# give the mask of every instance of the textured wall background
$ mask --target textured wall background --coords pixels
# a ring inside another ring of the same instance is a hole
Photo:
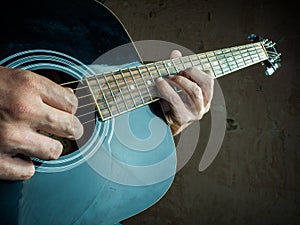
[[[299,114],[300,110],[299,75],[299,42],[300,38],[299,25],[299,13],[295,4],[287,1],[257,0],[235,0],[231,1],[217,0],[191,0],[187,1],[171,0],[146,0],[134,1],[109,0],[103,1],[121,20],[134,41],[153,39],[174,42],[196,52],[200,52],[247,43],[247,34],[254,33],[275,40],[282,55],[282,67],[271,77],[264,76],[264,68],[259,64],[225,77],[218,79],[225,97],[228,116],[227,132],[220,152],[210,167],[201,173],[197,170],[207,139],[210,120],[208,114],[201,122],[201,133],[197,151],[185,167],[178,173],[172,186],[166,195],[153,207],[123,222],[124,225],[159,224],[157,225],[176,224],[237,225],[235,224],[288,225],[300,224],[300,189]]]

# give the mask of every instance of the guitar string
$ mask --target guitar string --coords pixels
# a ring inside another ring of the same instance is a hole
[[[110,84],[117,82],[115,83],[119,83],[118,80],[119,82],[122,78],[118,79],[113,79],[113,81],[111,82],[107,82],[107,86],[109,87],[113,86]],[[143,74],[137,73],[138,78],[135,77],[136,74],[134,74],[133,78],[136,79],[140,79],[140,77],[144,77],[141,75]],[[217,61],[218,62],[221,60],[210,60],[210,62],[207,61],[207,64],[211,64]],[[83,86],[85,87],[82,87],[74,89],[74,91],[77,90],[81,89],[88,88],[88,86]],[[73,82],[69,82],[64,84],[60,84],[62,85],[71,84],[69,83],[81,82],[79,81],[75,81]],[[134,72],[138,70],[140,66],[137,66],[134,71],[130,71],[130,72]],[[104,76],[111,74],[112,73],[105,73],[101,75],[105,75]],[[191,63],[192,65],[195,60],[196,59],[192,59]],[[155,69],[155,75],[159,75],[159,71],[158,74]],[[216,57],[220,56],[224,56],[220,54],[218,55],[216,55]],[[215,66],[209,66],[209,68],[213,68]],[[230,67],[230,65],[227,61],[228,67]],[[249,57],[253,56],[249,54],[248,57],[251,56]],[[220,69],[223,69],[221,68],[223,67],[219,66]],[[235,60],[233,60],[229,62],[233,62]],[[127,76],[126,78],[130,77],[131,76]],[[91,79],[96,79],[92,77]],[[99,77],[99,79],[101,78],[103,77]],[[226,58],[226,54],[225,57],[223,58]],[[198,62],[198,60],[195,61]],[[121,71],[120,69],[119,71]],[[106,89],[105,91],[107,91]],[[91,93],[90,95],[92,95]],[[85,97],[84,95],[83,97]],[[143,81],[142,82],[143,84]]]
[[[95,110],[93,111],[88,113],[84,113],[84,114],[78,116],[80,117],[93,113],[97,112],[97,110]],[[248,51],[247,53],[249,54],[245,57],[250,57],[252,60],[253,63],[252,55],[248,53],[250,52]],[[95,103],[93,102],[87,105],[81,106],[82,107],[90,105],[94,105]],[[81,96],[82,97],[87,97],[92,95],[90,93],[89,95]],[[139,80],[143,79],[140,77],[140,74],[137,75],[139,75],[138,78]],[[219,56],[222,55],[220,56],[225,56],[225,57],[227,56],[223,54],[219,54]],[[195,61],[195,59],[192,59],[191,62],[192,65],[194,60]],[[108,86],[112,87],[111,86],[109,83],[110,83],[110,82],[108,82]],[[143,97],[138,94],[137,95],[139,97]],[[197,60],[196,60],[197,63],[199,61]],[[117,112],[119,111],[116,112],[118,113],[121,111]],[[102,109],[105,110],[105,109],[106,108]],[[215,60],[218,61],[220,60]],[[82,122],[85,123],[87,122]],[[213,62],[212,60],[211,62]],[[128,75],[127,77],[129,77]],[[116,101],[115,103],[117,103]],[[126,111],[125,109],[124,111]],[[112,114],[111,116],[113,116]]]
[[[186,56],[181,57],[173,59],[164,60],[156,63],[160,63],[164,64],[164,62],[175,60],[181,58],[196,57],[199,55],[206,55],[213,52],[220,51],[222,52],[222,53],[216,54],[212,57],[225,56],[225,58],[227,53],[223,53],[223,51],[224,50],[226,50],[226,47],[225,49],[223,49],[212,51]],[[237,56],[241,55],[243,55],[239,53],[238,54],[239,50],[248,50],[252,48],[260,47],[261,46],[255,46],[253,45],[258,43],[253,43],[255,44],[249,44],[241,46],[231,47],[234,48],[240,48],[237,50],[231,51],[230,54],[231,56],[235,56],[233,54],[238,52]],[[121,69],[113,72],[117,72],[123,70],[132,69],[136,69],[139,67],[147,66],[147,63],[146,65],[142,65],[130,67],[125,69]],[[61,86],[68,85],[74,83],[78,83],[83,81],[81,80],[75,80],[77,81],[72,81],[60,84]],[[257,54],[256,49],[252,50],[251,49],[252,53]],[[220,60],[213,60],[210,62],[217,62]],[[251,45],[250,47],[247,45]],[[104,73],[102,74],[106,74],[108,73]],[[93,79],[93,76],[89,76],[92,77]],[[227,49],[231,49],[229,48],[227,48]],[[261,48],[259,49],[262,50]],[[81,87],[84,88],[86,87]],[[73,89],[76,90],[78,89]],[[110,71],[109,73],[111,73]]]
[[[237,59],[233,56],[235,56],[232,51],[229,56],[233,58],[232,62],[236,63],[237,65],[237,60],[238,60],[244,57],[249,57],[252,61],[252,63],[256,63],[257,62],[253,62],[253,60],[252,56],[259,56],[259,53],[253,54],[253,52],[258,50],[256,48],[253,50],[248,51],[254,47],[252,45],[250,48],[246,48],[246,47],[240,50],[246,50],[246,52],[238,54],[237,56],[241,56],[242,57]],[[196,55],[186,56],[184,57],[188,59],[187,63],[190,63],[192,67],[193,65],[194,67],[193,62],[196,62],[195,66],[201,66],[203,67],[203,63],[198,59],[192,58],[192,60],[189,58],[193,57],[196,57],[202,54],[206,55],[211,52],[206,52],[208,53],[203,53]],[[210,69],[214,67],[212,64],[215,62],[220,62],[220,58],[219,60],[218,57],[222,57],[226,58],[227,53],[226,55],[222,52],[221,54],[214,54],[213,57],[217,59],[215,60],[208,60],[204,64],[209,64]],[[106,91],[108,91],[112,86],[111,84],[116,82],[119,80],[115,79],[111,82],[106,82],[108,87],[107,86]],[[173,64],[176,59],[171,59],[159,62],[157,62],[163,65],[170,62],[170,60]],[[133,79],[135,79],[138,81],[136,82],[141,81],[140,83],[144,83],[142,80],[142,74],[138,73],[134,74],[139,76],[138,77]],[[80,82],[82,82],[82,80],[79,80],[70,82],[59,84],[62,86]],[[87,115],[93,113],[97,112],[99,110],[95,110],[90,112],[81,114],[82,115],[78,115],[78,117],[82,117]],[[77,108],[83,108],[92,105],[96,104],[93,100],[90,104],[82,105],[84,106],[80,106]],[[136,72],[138,68],[145,66],[145,69],[147,65],[142,65],[140,66],[132,67],[132,69],[136,69],[135,70],[131,72]],[[72,89],[75,91],[80,90],[86,88],[88,88],[88,86],[83,86],[83,87]],[[92,96],[92,94],[87,94],[89,95],[79,96],[79,98],[83,98]],[[147,86],[143,85],[142,84],[144,90],[146,90]],[[185,70],[185,66],[183,62],[181,64]],[[111,73],[109,73],[105,73],[100,75],[107,75]],[[129,74],[126,78],[130,77],[132,78],[133,77]],[[141,95],[137,94],[138,98],[142,97]],[[229,67],[230,67],[230,63],[226,63]],[[124,70],[130,70],[130,68],[128,68]],[[105,110],[108,108],[104,108],[101,110]],[[82,123],[86,123],[90,121],[86,121]],[[245,56],[243,56],[243,54],[248,54]],[[118,89],[116,85],[114,88]],[[221,65],[220,67],[219,65],[220,69],[222,69]],[[157,69],[158,68],[153,69],[156,71]],[[157,72],[156,75],[160,75]],[[120,91],[118,90],[118,94]],[[119,103],[117,102],[115,101],[115,103]],[[113,116],[113,113],[112,115],[109,116]],[[123,111],[126,112],[126,110]],[[215,51],[210,51],[213,52]],[[119,70],[120,71],[123,69]]]

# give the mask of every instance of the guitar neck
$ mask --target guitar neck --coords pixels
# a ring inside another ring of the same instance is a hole
[[[171,59],[141,65],[114,71],[97,75],[90,76],[85,79],[90,89],[102,120],[105,120],[153,102],[159,99],[155,87],[155,78],[174,75],[183,70],[190,67],[197,67],[202,70],[211,70],[214,78],[218,78],[244,68],[269,59],[264,46],[259,42],[254,43],[227,48]]]

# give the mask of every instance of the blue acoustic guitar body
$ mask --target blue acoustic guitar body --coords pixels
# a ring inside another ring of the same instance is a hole
[[[172,135],[168,126],[165,122],[159,104],[155,102],[104,121],[95,113],[90,115],[90,118],[81,117],[82,122],[86,124],[84,137],[76,142],[69,143],[65,140],[65,145],[73,147],[73,150],[61,156],[58,160],[48,161],[33,159],[36,167],[36,173],[31,179],[21,182],[0,181],[0,225],[72,225],[108,225],[116,223],[132,216],[148,208],[160,200],[170,187],[176,172],[176,153]],[[52,73],[59,81],[80,80],[91,73],[100,73],[111,68],[121,68],[129,66],[143,64],[128,34],[120,22],[106,7],[95,1],[63,0],[65,1],[51,0],[44,1],[30,0],[19,3],[13,2],[2,8],[5,13],[0,15],[0,26],[2,30],[0,37],[0,65],[15,68],[25,68],[49,77]],[[102,55],[107,55],[109,51],[126,44],[125,50],[112,57],[105,57],[101,60]],[[96,106],[90,106],[92,111]],[[83,112],[78,110],[78,115]]]

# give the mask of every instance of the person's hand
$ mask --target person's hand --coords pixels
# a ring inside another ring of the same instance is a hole
[[[165,79],[159,77],[156,82],[157,88],[160,94],[162,107],[166,117],[166,119],[171,129],[173,136],[177,135],[194,121],[199,120],[209,111],[213,95],[214,80],[211,71],[203,71],[195,67],[192,67],[178,73],[178,75],[166,77]],[[181,52],[175,50],[171,52],[170,58],[182,57]],[[174,90],[174,86],[182,91],[178,93]]]
[[[33,176],[35,169],[30,157],[35,157],[44,160],[53,160],[58,158],[62,154],[63,147],[60,142],[40,133],[42,131],[62,137],[73,139],[77,139],[81,137],[83,133],[83,127],[79,121],[74,115],[77,108],[78,101],[76,97],[70,89],[64,88],[48,79],[44,77],[29,71],[18,69],[11,69],[0,66],[0,179],[5,180],[25,180]]]

